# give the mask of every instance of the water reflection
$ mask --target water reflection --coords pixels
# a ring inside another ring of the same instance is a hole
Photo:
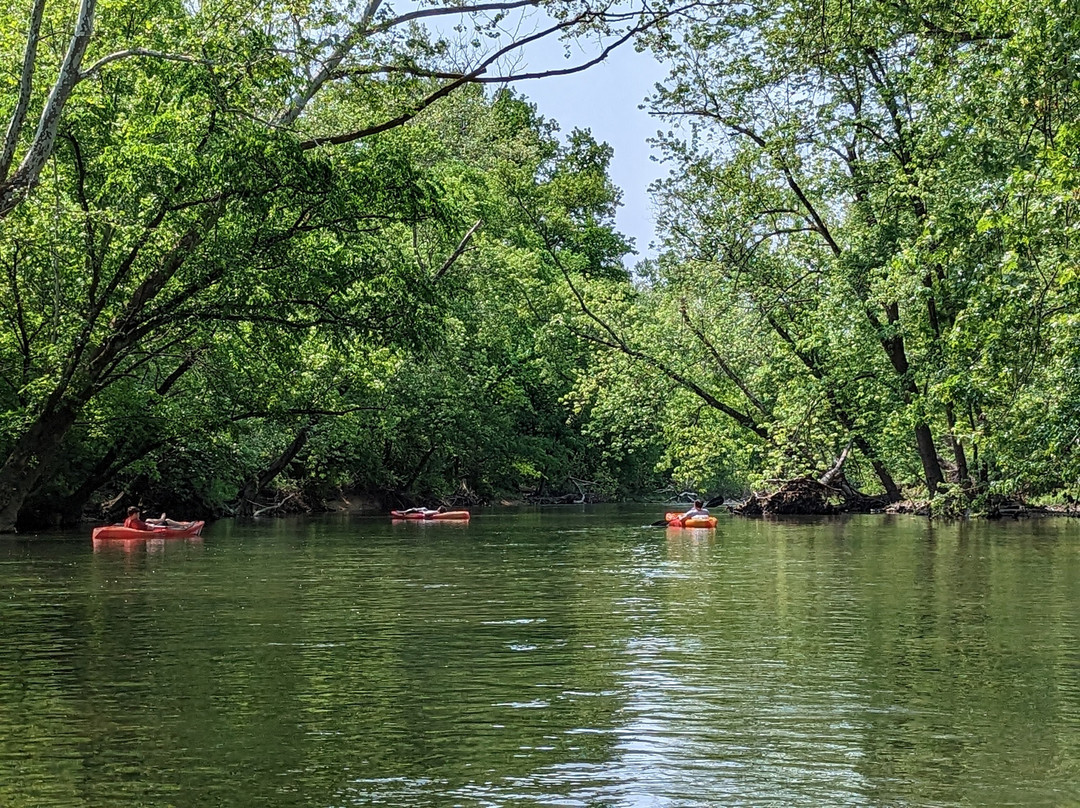
[[[156,538],[118,538],[92,539],[92,549],[96,553],[118,552],[123,553],[136,553],[145,552],[149,554],[157,554],[164,553],[169,547],[198,546],[203,543],[202,535],[164,539]]]
[[[1073,524],[935,526],[922,520],[724,520],[714,532],[642,528],[650,513],[571,510],[480,515],[466,526],[334,520],[212,527],[202,541],[105,549],[62,541],[51,547],[6,544],[0,557],[0,803],[6,806],[265,805],[509,806],[539,804],[594,806],[1071,804],[1080,800],[1079,533]]]

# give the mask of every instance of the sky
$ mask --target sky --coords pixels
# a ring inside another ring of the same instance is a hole
[[[579,74],[519,82],[513,87],[536,105],[540,115],[558,122],[563,137],[575,128],[590,129],[596,141],[607,142],[615,150],[610,173],[615,184],[623,190],[622,206],[617,213],[617,226],[620,232],[634,239],[638,255],[628,257],[627,264],[631,266],[643,257],[655,255],[648,247],[654,236],[652,208],[648,193],[649,183],[667,174],[667,168],[652,159],[647,139],[663,126],[660,121],[639,108],[655,84],[665,78],[667,70],[648,53],[636,53],[629,43],[617,49],[603,62]],[[552,41],[541,51],[531,50],[528,55],[528,69],[559,67],[587,61],[591,54],[575,51],[571,60],[563,59],[563,44]]]

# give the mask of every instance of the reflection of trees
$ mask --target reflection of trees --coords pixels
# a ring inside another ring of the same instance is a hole
[[[357,800],[368,791],[400,790],[404,804],[432,791],[468,788],[479,778],[527,776],[537,765],[572,758],[607,760],[611,747],[606,735],[577,735],[576,729],[614,726],[618,700],[614,690],[612,650],[623,643],[610,635],[611,588],[589,570],[587,548],[527,540],[511,549],[474,543],[464,531],[394,531],[389,542],[355,543],[329,551],[326,536],[297,536],[283,530],[248,544],[241,533],[226,547],[209,545],[187,555],[99,554],[92,558],[87,582],[57,584],[66,608],[28,607],[19,630],[39,643],[52,621],[60,645],[76,626],[84,641],[70,652],[72,669],[46,686],[22,659],[13,661],[33,695],[17,712],[0,707],[0,728],[25,723],[46,759],[71,739],[68,768],[41,768],[41,781],[67,805],[144,804],[301,805]],[[36,804],[24,788],[17,800],[0,777],[0,802],[9,807]]]
[[[10,564],[0,614],[0,804],[11,806],[369,804],[377,798],[399,805],[564,797],[619,806],[650,797],[658,804],[716,803],[729,794],[751,804],[1027,803],[1074,783],[1080,691],[1075,684],[1077,564],[1059,526],[932,525],[920,520],[728,521],[705,541],[612,530],[556,532],[548,521],[508,520],[498,527],[451,531],[274,527],[212,536],[204,546],[169,545],[159,554],[50,555]]]
[[[1069,666],[1063,650],[1075,645],[1076,619],[1068,617],[1070,582],[1052,551],[1037,558],[994,525],[935,526],[919,521],[890,524],[853,521],[749,523],[722,537],[702,558],[679,546],[646,641],[626,673],[632,695],[619,758],[629,770],[653,772],[643,790],[659,796],[701,787],[697,798],[726,793],[798,804],[840,804],[869,797],[886,802],[926,799],[951,802],[982,789],[987,803],[1007,797],[1027,801],[1070,743],[1067,716],[1076,712],[1077,693],[1060,674]]]
[[[1027,802],[1059,752],[1061,718],[1076,707],[1063,702],[1062,678],[1056,672],[1063,650],[1076,642],[1076,629],[1060,610],[1068,605],[1067,589],[1047,584],[1059,576],[1050,558],[1035,559],[1021,536],[985,525],[962,525],[926,530],[927,536],[911,550],[910,577],[891,580],[882,574],[875,582],[887,597],[876,612],[866,648],[870,707],[866,717],[866,752],[862,768],[880,781],[921,782],[924,799]]]

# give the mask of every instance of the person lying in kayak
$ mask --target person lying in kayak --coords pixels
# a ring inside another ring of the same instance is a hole
[[[127,511],[127,517],[124,522],[124,527],[147,531],[165,529],[185,529],[191,527],[195,522],[181,522],[173,520],[167,518],[165,512],[158,518],[141,519],[141,510],[135,506],[130,506]]]
[[[700,500],[695,500],[692,508],[677,518],[684,523],[689,519],[698,518],[705,518],[709,516],[709,511],[703,507],[703,502]]]
[[[417,507],[406,509],[400,512],[403,515],[415,513],[421,514],[425,517],[429,517],[439,513],[444,513],[446,510],[445,506],[440,506],[436,509],[430,509],[420,506],[422,507]]]

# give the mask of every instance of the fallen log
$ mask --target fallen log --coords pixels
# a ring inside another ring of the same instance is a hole
[[[251,516],[256,519],[267,513],[281,509],[287,503],[297,495],[292,492],[279,502],[261,507],[256,507],[258,503],[248,500],[253,509]]]
[[[826,472],[822,477],[818,478],[817,482],[823,486],[830,486],[832,482],[837,476],[841,474],[844,464],[849,456],[855,439],[851,438],[848,443],[837,459],[833,467]]]
[[[820,515],[838,513],[839,507],[832,501],[841,495],[840,490],[823,484],[817,479],[808,476],[783,481],[778,488],[770,493],[755,493],[743,503],[733,509],[734,513],[747,516],[772,515]]]
[[[931,507],[929,502],[908,500],[899,502],[893,503],[882,509],[882,513],[893,515],[904,515],[931,516]]]

